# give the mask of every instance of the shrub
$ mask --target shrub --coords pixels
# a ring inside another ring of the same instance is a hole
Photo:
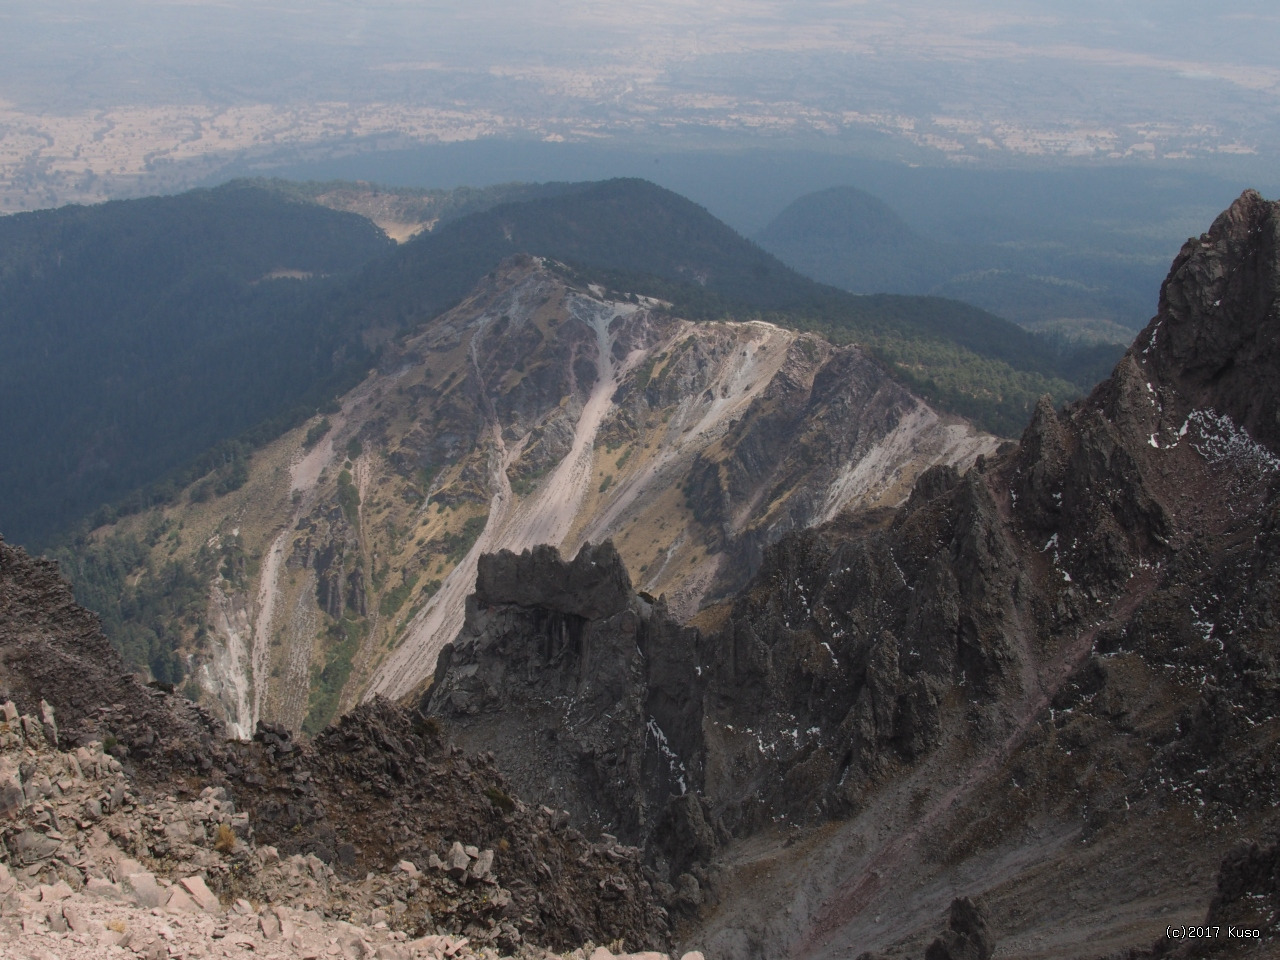
[[[225,855],[233,852],[237,843],[237,839],[234,831],[227,823],[220,823],[217,829],[214,847],[216,851]]]

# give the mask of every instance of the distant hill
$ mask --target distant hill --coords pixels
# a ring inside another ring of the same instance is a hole
[[[621,179],[570,186],[554,196],[501,205],[456,221],[418,238],[370,268],[350,290],[352,309],[367,313],[389,309],[405,326],[424,321],[464,297],[481,278],[506,257],[520,251],[568,262],[620,290],[657,296],[674,302],[684,315],[706,318],[755,312],[785,326],[821,332],[836,339],[893,344],[903,340],[946,344],[1048,379],[1063,376],[1083,389],[1104,375],[1117,351],[1109,351],[1101,365],[1090,355],[1084,375],[1043,341],[1005,320],[961,302],[934,297],[852,296],[846,291],[815,282],[740,235],[690,200],[641,179]],[[1019,397],[1017,413],[988,423],[994,429],[1015,429],[1035,396]],[[1069,390],[1070,384],[1042,381],[1035,388],[1047,392]]]
[[[1036,249],[986,243],[942,243],[917,233],[881,199],[848,185],[804,195],[787,206],[757,237],[761,246],[809,277],[858,294],[890,293],[939,296],[960,300],[1029,328],[1049,325],[1062,336],[1091,340],[1099,322],[1126,327],[1128,334],[1113,339],[1125,344],[1151,311],[1147,271],[1088,250]]]
[[[859,294],[929,292],[950,269],[937,261],[940,256],[949,256],[942,246],[917,234],[885,202],[855,187],[835,187],[800,197],[783,210],[757,237],[760,245],[808,276]]]
[[[632,179],[450,193],[434,199],[441,217],[434,229],[396,247],[364,217],[325,208],[317,198],[364,204],[376,199],[375,188],[242,182],[190,194],[17,216],[0,221],[0,396],[7,413],[0,436],[8,455],[0,471],[0,528],[16,541],[40,545],[106,505],[128,509],[171,496],[193,478],[207,474],[214,493],[241,483],[247,450],[316,411],[363,376],[390,339],[452,308],[505,259],[524,252],[568,264],[569,273],[617,292],[657,296],[689,320],[760,317],[790,328],[821,333],[838,342],[862,341],[928,401],[1006,434],[1018,429],[1038,395],[1073,396],[1107,372],[1115,350],[1065,351],[996,316],[954,300],[901,296],[858,297],[804,277],[688,200],[645,181]]]

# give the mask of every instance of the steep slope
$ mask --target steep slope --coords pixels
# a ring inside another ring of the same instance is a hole
[[[366,220],[241,184],[186,194],[0,217],[0,410],[0,444],[7,453],[0,465],[0,528],[18,542],[44,544],[103,505],[116,503],[220,444],[275,419],[310,411],[352,380],[346,362],[365,348],[351,330],[322,315],[330,275],[351,273],[392,246]]]
[[[310,742],[296,742],[282,727],[260,726],[252,743],[226,742],[221,725],[184,697],[140,684],[110,648],[91,614],[76,605],[54,566],[0,541],[0,704],[13,710],[0,713],[0,933],[5,952],[17,935],[16,916],[48,888],[21,933],[56,934],[49,904],[59,890],[93,892],[112,900],[131,898],[144,886],[130,882],[129,872],[146,874],[155,908],[171,895],[167,878],[199,877],[227,904],[244,897],[266,906],[307,912],[310,920],[380,922],[398,937],[444,934],[469,938],[475,952],[540,944],[565,950],[593,940],[650,949],[667,947],[670,927],[633,849],[588,840],[559,812],[522,804],[488,757],[465,754],[445,742],[437,725],[382,700],[362,706]],[[61,956],[83,956],[84,945],[55,940],[47,944]],[[169,914],[200,911],[174,901]],[[404,860],[422,866],[406,876]],[[301,941],[282,947],[296,957]],[[196,926],[209,946],[218,939]],[[483,846],[467,857],[463,846]],[[456,844],[463,870],[450,853]]]
[[[242,182],[188,194],[18,215],[0,222],[0,402],[13,414],[0,423],[0,439],[10,454],[0,466],[0,523],[19,540],[42,545],[72,537],[91,516],[96,523],[172,496],[197,475],[222,467],[212,486],[224,490],[241,482],[244,455],[355,385],[394,335],[429,322],[461,300],[504,259],[521,252],[558,258],[604,286],[673,300],[689,320],[767,313],[782,326],[820,332],[842,343],[857,340],[895,362],[937,405],[984,422],[988,429],[1017,430],[1039,391],[1066,398],[1079,390],[1079,363],[1005,321],[956,301],[913,297],[859,298],[798,275],[691,202],[642,180],[532,185],[432,193],[416,209],[448,223],[398,247],[362,216],[324,208],[323,203],[397,216],[411,214],[374,191]]]
[[[817,332],[840,343],[858,342],[876,349],[938,403],[996,430],[1021,428],[1039,392],[1065,399],[1089,387],[1113,362],[1118,350],[1064,352],[1010,322],[958,301],[921,296],[857,296],[804,277],[687,199],[641,179],[618,179],[600,182],[562,185],[552,194],[504,204],[458,219],[414,240],[372,266],[348,289],[343,309],[355,318],[393,315],[405,326],[425,322],[453,305],[503,259],[520,252],[571,263],[588,282],[672,301],[688,319],[712,319],[758,313],[784,327]]]
[[[669,870],[669,906],[700,907],[700,937],[714,957],[919,956],[942,926],[955,896],[978,897],[1002,955],[1085,959],[1148,947],[1176,924],[1235,917],[1274,947],[1279,904],[1269,871],[1277,829],[1280,712],[1275,611],[1280,598],[1280,435],[1277,431],[1275,331],[1280,319],[1280,206],[1247,192],[1176,260],[1161,293],[1160,310],[1105,383],[1060,414],[1042,402],[1017,448],[962,471],[940,465],[920,475],[908,501],[891,519],[854,511],[769,546],[757,574],[707,635],[665,633],[662,611],[631,600],[569,617],[573,601],[496,591],[482,578],[465,630],[443,665],[427,707],[459,723],[472,744],[534,722],[517,735],[536,761],[512,768],[529,794],[565,795],[563,771],[575,759],[586,774],[574,798],[649,843],[655,866]],[[703,863],[673,863],[664,841],[676,835]],[[1229,939],[1223,928],[1220,955],[1253,955],[1253,939]],[[605,787],[634,807],[594,799]]]
[[[243,488],[208,500],[196,497],[138,516],[94,537],[103,552],[125,535],[147,543],[152,572],[177,562],[203,572],[211,586],[207,609],[165,621],[188,655],[191,693],[203,689],[244,732],[261,717],[312,730],[363,694],[406,694],[430,680],[438,651],[458,633],[482,553],[548,543],[572,552],[584,541],[612,537],[643,590],[667,594],[672,610],[684,617],[747,581],[767,543],[855,504],[892,507],[904,498],[916,473],[937,462],[966,465],[997,442],[926,406],[859,350],[762,323],[688,322],[647,297],[607,299],[599,288],[580,287],[552,264],[525,257],[506,264],[463,303],[385,353],[379,370],[340,402],[340,411],[298,429],[254,455]]]

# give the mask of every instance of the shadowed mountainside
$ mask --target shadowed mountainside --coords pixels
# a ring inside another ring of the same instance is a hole
[[[908,502],[890,519],[850,514],[767,548],[760,571],[703,634],[669,632],[660,609],[634,599],[614,613],[568,618],[563,605],[482,590],[468,607],[468,624],[438,677],[428,708],[461,724],[475,745],[516,735],[536,744],[537,690],[556,690],[544,728],[567,731],[539,749],[553,754],[515,770],[520,789],[599,811],[609,825],[648,843],[653,862],[668,872],[667,905],[697,914],[709,955],[761,957],[909,956],[924,951],[954,895],[981,898],[992,934],[1007,954],[1077,959],[1148,947],[1171,924],[1235,916],[1273,941],[1278,903],[1266,866],[1277,829],[1280,702],[1274,610],[1280,601],[1280,441],[1274,419],[1279,381],[1273,350],[1280,268],[1280,206],[1249,192],[1182,250],[1162,290],[1159,312],[1104,383],[1061,412],[1042,402],[1016,449],[962,472],[940,466],[921,475]],[[682,835],[696,862],[673,861],[664,841]],[[1253,946],[1223,936],[1216,955],[1235,956]],[[541,777],[574,768],[593,775]]]

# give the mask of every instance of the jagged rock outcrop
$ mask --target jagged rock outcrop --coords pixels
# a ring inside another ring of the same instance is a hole
[[[1280,625],[1280,435],[1274,431],[1275,333],[1280,323],[1279,207],[1248,192],[1202,237],[1188,242],[1166,282],[1158,314],[1104,383],[1060,412],[1041,402],[1019,445],[963,471],[941,465],[923,473],[898,512],[854,511],[815,529],[789,534],[764,552],[760,570],[733,603],[701,617],[712,629],[680,641],[657,684],[639,599],[613,615],[573,622],[525,592],[516,603],[468,606],[468,627],[438,677],[429,707],[456,717],[470,744],[517,736],[511,758],[530,790],[554,789],[577,765],[592,788],[567,795],[629,826],[646,822],[639,804],[628,821],[616,796],[652,797],[640,733],[650,714],[639,705],[653,688],[683,705],[664,739],[685,775],[687,821],[649,834],[654,862],[663,859],[662,836],[701,837],[704,860],[728,837],[747,837],[770,870],[702,871],[720,905],[703,918],[711,955],[810,958],[925,951],[934,935],[920,918],[943,914],[959,888],[986,903],[986,935],[962,916],[937,949],[983,954],[993,937],[1012,955],[1034,943],[1044,956],[1085,956],[1095,943],[1138,950],[1171,922],[1202,921],[1221,861],[1234,841],[1273,835],[1280,801]],[[1224,878],[1266,871],[1262,849],[1224,866]]]
[[[457,640],[441,654],[435,681],[424,702],[424,711],[447,719],[451,736],[463,745],[484,744],[521,794],[568,810],[576,820],[632,844],[642,844],[663,861],[663,871],[675,879],[694,856],[710,853],[701,808],[688,792],[699,776],[681,758],[697,756],[700,716],[697,632],[678,625],[660,600],[652,603],[635,594],[617,551],[609,542],[585,546],[567,563],[554,548],[542,547],[516,555],[506,551],[482,558],[476,592],[468,599],[465,625]]]
[[[597,547],[585,545],[571,562],[563,564],[555,547],[541,545],[517,555],[509,551],[483,556],[479,562],[474,600],[478,609],[501,605],[536,606],[578,620],[595,620],[606,619],[622,612],[633,600],[632,584],[611,541]]]
[[[899,933],[889,939],[870,917],[945,886],[1001,849],[1023,851],[1024,865],[978,884],[1002,945],[1032,928],[1023,912],[1031,901],[1066,925],[1141,886],[1153,900],[1183,898],[1182,922],[1201,921],[1226,844],[1274,830],[1280,713],[1280,635],[1274,613],[1280,600],[1280,436],[1274,428],[1280,208],[1249,192],[1178,256],[1161,296],[1160,311],[1104,384],[1060,413],[1041,402],[1017,449],[965,473],[931,470],[891,522],[861,530],[838,524],[786,539],[775,548],[720,632],[703,642],[709,661],[707,794],[714,813],[737,832],[836,811],[849,817],[847,833],[875,830],[882,839],[847,844],[847,866],[830,874],[829,895],[796,930],[791,956],[836,957],[844,949],[909,942]],[[1152,909],[1093,926],[1114,945],[1141,944],[1170,921]],[[1179,857],[1184,871],[1179,883],[1154,884],[1136,863]],[[716,769],[714,736],[738,747],[735,762]],[[1031,837],[1077,835],[1076,846],[1050,850]],[[712,946],[741,942],[723,917]],[[1071,890],[1073,903],[1063,904],[1043,872]]]
[[[6,544],[0,536],[0,699],[12,698],[21,713],[39,716],[42,701],[48,701],[59,719],[58,740],[74,746],[110,737],[114,751],[149,775],[162,775],[175,767],[208,773],[224,755],[222,726],[192,702],[138,682],[102,634],[97,616],[77,605],[71,590],[53,562],[28,556],[24,551]]]
[[[949,912],[947,928],[926,950],[925,960],[990,960],[994,950],[993,940],[987,927],[985,915],[981,908],[968,898],[957,898],[952,902]]]
[[[296,741],[285,726],[262,724],[253,743],[226,742],[223,731],[196,705],[172,692],[140,684],[101,635],[96,618],[75,605],[54,564],[30,558],[0,541],[0,683],[18,703],[0,702],[0,899],[20,884],[16,908],[0,900],[0,928],[32,897],[61,882],[70,895],[88,889],[142,906],[221,914],[222,906],[248,899],[280,907],[262,922],[302,927],[305,941],[281,949],[309,947],[329,921],[353,919],[380,928],[390,956],[425,956],[465,936],[473,946],[510,952],[537,944],[567,949],[591,940],[659,950],[668,947],[670,924],[635,848],[590,841],[557,811],[520,802],[488,756],[469,756],[445,744],[435,722],[379,699],[362,706],[312,741]],[[58,897],[57,915],[47,905],[32,932],[57,934],[71,922]],[[154,929],[139,925],[132,949],[144,957],[157,940]],[[454,845],[462,849],[460,872],[444,866]],[[421,950],[392,948],[417,936]],[[97,923],[78,900],[70,910]],[[367,942],[380,934],[356,931]]]

